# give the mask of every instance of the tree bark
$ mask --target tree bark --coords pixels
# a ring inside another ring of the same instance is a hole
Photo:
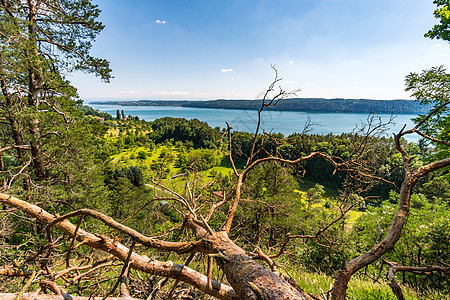
[[[28,71],[29,82],[28,85],[28,104],[30,108],[38,107],[39,103],[39,91],[41,87],[43,69],[40,65],[38,47],[36,39],[36,18],[38,7],[34,4],[32,0],[28,0],[29,9],[28,16],[29,25],[28,26],[28,36],[29,42],[32,48],[28,56],[31,62]],[[32,159],[34,172],[37,180],[40,181],[44,180],[45,176],[45,169],[42,160],[42,152],[39,137],[40,139],[39,126],[39,119],[36,117],[28,121],[28,127],[31,137],[30,143],[31,147]]]
[[[272,299],[281,300],[294,299],[307,300],[308,298],[277,274],[268,269],[248,256],[243,249],[238,246],[230,239],[225,231],[209,233],[202,227],[196,224],[192,219],[188,219],[187,224],[188,228],[192,229],[197,239],[204,239],[208,254],[215,257],[218,264],[225,274],[228,281],[235,291],[238,296],[242,299],[256,300],[259,299]]]
[[[307,299],[291,285],[282,279],[276,274],[246,255],[244,250],[237,246],[234,242],[230,240],[226,232],[222,231],[215,234],[208,239],[213,242],[213,249],[216,250],[224,256],[217,256],[217,262],[225,274],[230,284],[241,299],[268,299]]]
[[[79,300],[101,300],[104,298],[100,297],[84,297],[72,295],[66,295],[71,298],[64,298],[63,296],[59,295],[38,294],[33,292],[31,293],[27,293],[23,294],[20,298],[20,300],[62,300],[66,299]],[[16,300],[17,294],[9,293],[0,293],[0,300]],[[115,297],[109,297],[105,299],[108,300],[138,300],[130,297],[113,298]]]

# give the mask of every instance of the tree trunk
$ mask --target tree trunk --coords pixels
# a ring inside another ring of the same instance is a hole
[[[398,208],[390,228],[384,239],[367,252],[366,252],[346,263],[343,269],[337,273],[332,292],[331,299],[334,300],[344,300],[346,296],[346,292],[351,276],[364,267],[374,262],[387,252],[394,248],[395,245],[401,235],[403,227],[406,222],[409,210],[412,187],[417,180],[417,178],[411,178],[409,174],[407,174],[405,179],[402,184],[400,191]]]
[[[213,242],[213,249],[221,253],[224,257],[218,256],[216,259],[219,265],[225,274],[230,284],[241,299],[307,299],[287,282],[282,279],[276,274],[246,255],[244,250],[239,247],[232,241],[224,231],[215,233],[213,236],[207,238]]]
[[[215,232],[211,234],[195,223],[192,219],[188,219],[187,226],[193,230],[198,240],[203,239],[206,243],[207,247],[207,251],[211,256],[215,257],[218,264],[225,274],[228,281],[235,291],[238,296],[242,299],[256,300],[259,299],[271,299],[280,300],[295,299],[306,300],[310,298],[304,295],[279,276],[248,256],[243,249],[238,246],[230,239],[225,231]]]
[[[102,300],[105,298],[101,297],[84,297],[72,295],[64,295],[66,296],[56,295],[41,294],[33,293],[25,293],[18,299],[23,300],[60,300],[64,299],[81,300]],[[16,300],[17,298],[17,294],[13,293],[0,293],[0,300]],[[108,300],[138,300],[130,297],[119,297],[121,298],[113,297],[109,297],[105,299]]]
[[[28,85],[28,104],[31,108],[39,106],[39,93],[42,83],[42,77],[43,69],[40,63],[40,57],[37,46],[36,35],[36,16],[38,8],[31,0],[28,0],[29,10],[28,21],[29,19],[28,32],[28,38],[32,48],[29,55],[31,62],[28,71],[29,82]],[[28,128],[31,135],[31,140],[30,142],[34,172],[38,181],[42,181],[45,177],[45,169],[42,160],[42,152],[40,143],[39,122],[39,118],[32,118],[28,123],[29,128]]]

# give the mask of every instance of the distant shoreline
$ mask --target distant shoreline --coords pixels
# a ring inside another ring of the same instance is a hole
[[[412,100],[380,100],[358,99],[335,99],[313,98],[292,98],[288,99],[284,99],[275,106],[269,106],[264,109],[274,111],[293,111],[331,113],[368,113],[370,112],[388,114],[412,114],[425,113],[432,107],[429,105],[422,105]],[[181,107],[224,109],[257,110],[261,105],[261,100],[231,100],[219,99],[217,100],[196,101],[190,100],[149,100],[127,101],[99,101],[91,102],[88,104],[101,105],[139,106],[158,106]]]

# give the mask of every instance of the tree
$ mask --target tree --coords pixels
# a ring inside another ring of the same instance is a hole
[[[308,207],[309,209],[310,205],[321,199],[324,193],[325,193],[324,188],[325,187],[317,183],[315,186],[309,189],[308,188],[307,195]]]
[[[432,39],[436,38],[445,40],[450,41],[450,6],[448,0],[434,0],[433,3],[437,5],[437,9],[433,12],[436,19],[439,19],[440,23],[435,25],[434,27],[425,34],[425,37],[428,37]]]
[[[32,166],[34,178],[26,177],[24,181],[25,190],[30,190],[31,180],[42,181],[47,180],[52,176],[47,155],[42,154],[48,149],[47,141],[53,136],[58,136],[63,140],[57,124],[64,124],[67,129],[78,114],[77,109],[76,91],[64,77],[66,73],[76,70],[93,73],[107,82],[111,76],[108,61],[90,56],[89,52],[96,35],[103,29],[103,25],[96,20],[101,10],[87,0],[55,1],[51,0],[9,1],[3,0],[0,4],[0,82],[2,92],[0,98],[0,113],[6,133],[2,142],[4,146],[1,152],[15,150],[21,166],[20,172],[28,174],[29,166]]]
[[[450,101],[450,75],[446,73],[443,66],[424,71],[420,74],[412,73],[406,77],[406,90],[412,92],[417,101],[423,104],[432,103],[433,107],[428,114],[422,115],[415,119],[416,124],[413,128],[408,130],[402,129],[394,138],[397,151],[402,155],[404,175],[400,189],[397,210],[391,225],[384,239],[378,242],[367,252],[349,261],[337,275],[332,294],[332,299],[345,299],[345,292],[349,279],[356,271],[373,262],[392,249],[400,237],[408,216],[411,203],[412,189],[419,179],[433,172],[450,166],[450,154],[449,150],[450,144],[450,122],[448,113]],[[432,156],[428,164],[415,168],[411,167],[414,157],[410,155],[401,142],[401,138],[410,134],[419,134],[425,141],[435,144],[438,153]],[[439,7],[435,12],[435,17],[441,20],[441,24],[437,25],[424,36],[432,38],[440,38],[449,41],[450,14],[448,0],[435,0],[434,3]],[[391,286],[398,299],[404,299],[401,289],[395,279],[395,271],[389,274]],[[405,267],[405,270],[413,272],[429,272],[434,266],[424,269]],[[447,268],[443,269],[442,272],[448,272]],[[392,265],[393,271],[396,265]],[[439,266],[435,266],[439,270]]]
[[[404,177],[399,191],[398,206],[390,227],[385,237],[379,241],[368,251],[346,263],[342,270],[338,272],[332,293],[332,299],[345,299],[346,291],[348,283],[352,275],[362,268],[376,261],[393,248],[401,236],[403,227],[405,226],[407,218],[409,214],[411,196],[413,188],[419,179],[430,173],[446,167],[450,166],[450,157],[446,157],[442,159],[436,159],[426,165],[413,169],[411,165],[413,159],[405,149],[401,142],[401,138],[409,134],[419,133],[418,129],[420,122],[414,128],[407,130],[402,129],[395,137],[396,149],[402,155],[403,163]],[[400,294],[399,286],[394,283],[395,276],[392,283],[396,294]],[[429,114],[424,117],[426,119],[433,117],[436,112],[433,109]],[[428,139],[438,140],[433,137],[425,137]]]
[[[251,141],[246,161],[241,169],[234,162],[232,134],[230,125],[225,136],[228,146],[229,158],[234,174],[231,190],[223,189],[217,193],[208,192],[210,184],[203,184],[196,174],[192,182],[187,179],[183,192],[166,187],[158,180],[152,180],[155,196],[124,220],[129,220],[152,202],[157,201],[172,202],[172,206],[183,221],[179,231],[190,230],[194,238],[185,241],[157,239],[152,237],[145,236],[97,211],[82,209],[73,211],[60,217],[53,216],[40,208],[6,194],[0,194],[1,203],[21,210],[50,227],[54,227],[87,246],[106,251],[124,262],[123,274],[118,277],[126,276],[126,269],[130,267],[147,273],[176,279],[188,283],[204,292],[220,299],[308,299],[313,296],[303,291],[281,274],[273,260],[282,255],[292,240],[300,239],[313,240],[325,237],[326,232],[342,221],[348,211],[357,206],[367,199],[360,197],[346,197],[353,201],[343,202],[339,213],[313,233],[291,235],[286,231],[283,242],[272,246],[277,248],[275,252],[264,253],[259,247],[249,253],[234,243],[230,236],[238,209],[241,205],[245,182],[261,167],[269,163],[273,166],[294,166],[312,159],[324,159],[336,170],[348,174],[348,195],[361,194],[368,189],[362,185],[372,186],[374,180],[385,180],[374,175],[377,167],[369,158],[377,149],[377,144],[371,144],[371,135],[384,132],[384,124],[375,122],[371,118],[369,124],[358,132],[349,146],[347,160],[321,152],[311,152],[294,159],[283,157],[278,149],[281,144],[302,142],[302,134],[298,135],[295,141],[283,141],[265,132],[260,135],[258,125]],[[331,299],[344,299],[350,277],[359,270],[376,261],[393,248],[400,237],[408,216],[413,186],[421,178],[427,174],[450,165],[450,158],[436,159],[418,168],[412,167],[412,159],[403,144],[402,137],[408,134],[416,134],[420,123],[408,131],[404,129],[395,136],[395,145],[403,160],[404,177],[399,191],[397,212],[385,237],[381,239],[368,251],[346,262],[338,273],[331,293]],[[78,225],[89,216],[118,231],[125,242],[130,239],[131,244],[129,248],[119,242],[105,236],[96,236],[75,226],[67,219],[79,216]],[[184,267],[174,263],[148,259],[134,250],[136,242],[152,249],[165,252],[190,253]],[[281,89],[270,97],[279,78],[275,69],[275,80],[269,87],[260,107],[259,114],[266,107],[274,104],[290,94]],[[188,268],[187,265],[195,258],[197,253],[207,254],[208,269],[205,275]],[[214,259],[232,287],[212,281],[212,265]],[[117,214],[120,218],[124,217],[120,201],[117,201]],[[123,175],[131,180],[135,179],[135,169]],[[274,181],[275,171],[261,179]],[[438,112],[433,109],[424,119],[430,119]],[[7,272],[19,272],[12,265]],[[270,268],[264,267],[258,260],[265,262]],[[271,151],[266,149],[266,141],[272,141],[268,144]],[[395,288],[396,293],[400,294],[402,290]],[[321,187],[317,186],[317,192],[321,193]],[[56,291],[65,292],[56,286]],[[395,287],[395,276],[391,282]],[[432,266],[433,270],[443,267]],[[259,190],[264,194],[270,192]]]

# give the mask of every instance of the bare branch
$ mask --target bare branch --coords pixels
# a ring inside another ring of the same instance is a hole
[[[236,176],[239,176],[239,174],[236,168],[232,155],[232,144],[231,131],[232,127],[230,126],[228,122],[226,122],[227,126],[228,140],[229,147],[228,152],[230,161],[234,172]]]
[[[191,285],[208,294],[220,299],[238,299],[232,288],[215,281],[212,282],[213,289],[209,289],[206,276],[186,267],[174,263],[170,261],[164,262],[160,262],[138,254],[133,252],[130,259],[130,267],[143,272],[173,278],[178,279]],[[119,243],[114,243],[110,238],[95,235],[80,229],[77,235],[77,240],[82,242],[87,246],[107,252],[114,255],[122,261],[126,261],[130,249]],[[12,196],[0,193],[0,203],[17,208],[47,225],[58,219],[37,206],[31,204],[20,200]],[[76,226],[71,223],[65,218],[59,222],[55,223],[54,227],[70,236],[74,236]]]
[[[389,284],[394,294],[398,300],[404,300],[405,298],[402,291],[401,287],[398,283],[395,278],[395,273],[399,271],[402,272],[410,272],[418,274],[428,274],[432,272],[438,272],[450,275],[450,267],[431,266],[425,267],[421,267],[401,266],[394,262],[386,261],[388,260],[383,259],[383,263],[387,264],[390,268],[388,272],[388,276]]]
[[[123,267],[119,276],[118,279],[113,287],[110,292],[108,292],[104,298],[106,298],[110,295],[113,295],[115,291],[119,285],[122,281],[122,279],[128,270],[130,261],[136,242],[135,243],[134,239],[128,251],[128,254],[123,266]]]
[[[8,146],[6,147],[0,148],[0,153],[1,153],[8,150],[15,149],[31,150],[31,146],[29,145],[10,145],[12,146]]]
[[[57,227],[56,225],[71,217],[79,215],[85,215],[90,216],[101,221],[105,224],[123,233],[128,235],[144,245],[153,248],[167,251],[188,252],[194,250],[198,242],[168,242],[145,236],[134,230],[117,222],[110,217],[94,210],[86,209],[81,209],[57,218],[51,221],[46,227]]]
[[[11,186],[11,185],[16,177],[22,173],[30,164],[32,162],[32,158],[30,156],[30,158],[26,164],[19,170],[19,172],[11,176],[11,177],[7,185],[6,191],[7,190],[9,190]]]

